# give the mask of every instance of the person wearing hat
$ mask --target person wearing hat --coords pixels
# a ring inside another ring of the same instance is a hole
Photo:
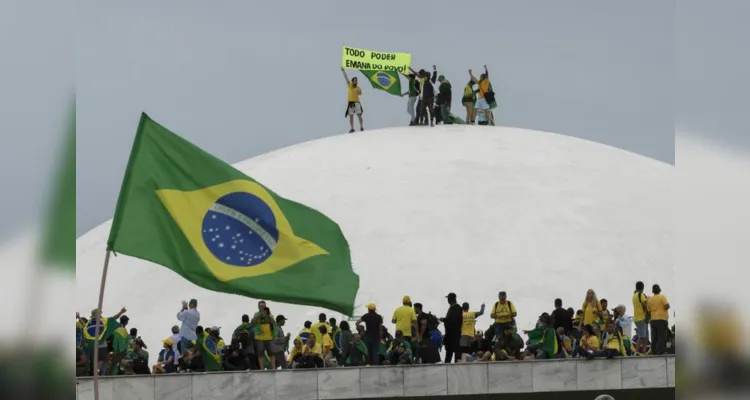
[[[396,331],[401,331],[403,334],[404,340],[411,341],[412,337],[416,334],[417,324],[417,315],[412,305],[410,297],[408,295],[403,297],[402,302],[403,305],[395,310],[392,317],[392,321],[396,326]]]
[[[450,82],[443,75],[439,75],[438,79],[439,85],[438,89],[437,104],[439,108],[440,112],[440,116],[443,124],[451,124],[453,123],[450,117],[451,104],[452,100],[452,87]]]
[[[122,307],[121,311],[109,318],[101,316],[101,310],[97,309],[92,309],[90,319],[85,322],[83,333],[85,341],[84,348],[87,358],[91,363],[91,376],[95,370],[94,361],[96,355],[98,365],[96,368],[100,375],[105,375],[107,371],[106,364],[106,360],[108,352],[108,347],[107,342],[119,325],[117,320],[127,312],[126,308]],[[99,325],[99,343],[95,353],[96,334],[97,326],[97,317],[101,322]]]
[[[188,344],[197,339],[196,333],[196,329],[200,322],[200,314],[196,307],[198,303],[196,299],[192,299],[188,302],[182,300],[182,308],[177,314],[177,319],[182,322],[179,330],[179,334],[181,338],[180,348],[184,355],[187,350]]]
[[[383,331],[383,319],[381,315],[376,312],[376,305],[373,303],[368,303],[367,308],[368,312],[361,317],[355,322],[358,329],[363,322],[366,326],[364,335],[364,339],[370,359],[370,365],[379,365],[380,361],[379,357],[380,343]]]
[[[455,293],[450,293],[445,297],[450,305],[445,317],[439,320],[444,323],[445,333],[443,341],[445,348],[445,363],[451,363],[453,358],[456,363],[461,359],[461,350],[460,345],[461,329],[463,321],[463,311],[461,306],[457,302],[457,298]]]
[[[661,355],[666,351],[667,337],[669,328],[668,321],[668,312],[670,305],[667,299],[662,293],[660,286],[655,283],[652,287],[653,296],[647,300],[648,310],[650,314],[651,342],[651,355]]]
[[[153,373],[172,373],[176,372],[176,366],[174,362],[175,358],[175,353],[172,347],[176,344],[174,342],[171,338],[167,338],[162,341],[163,347],[160,352],[158,356],[157,364],[153,368]]]

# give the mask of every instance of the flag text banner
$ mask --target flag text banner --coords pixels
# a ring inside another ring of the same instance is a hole
[[[387,71],[396,71],[401,73],[408,74],[411,63],[411,53],[401,53],[374,51],[343,46],[342,51],[342,67],[346,69],[366,70]]]

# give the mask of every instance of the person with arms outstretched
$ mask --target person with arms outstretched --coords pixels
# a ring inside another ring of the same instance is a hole
[[[489,125],[491,120],[490,105],[495,94],[490,91],[489,75],[486,64],[484,67],[484,73],[481,74],[479,80],[474,76],[471,69],[469,71],[471,81],[477,84],[478,88],[476,105],[476,109],[479,114],[484,117],[483,121],[479,121],[479,125]]]
[[[350,80],[344,68],[341,68],[348,88],[348,104],[345,116],[349,116],[350,128],[349,134],[354,132],[354,115],[356,114],[358,118],[360,127],[360,131],[364,131],[363,124],[363,118],[362,116],[363,110],[358,97],[362,94],[362,90],[357,84],[357,77],[355,77]]]

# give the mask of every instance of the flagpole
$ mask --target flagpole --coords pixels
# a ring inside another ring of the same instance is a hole
[[[95,400],[99,400],[99,384],[98,380],[99,370],[98,366],[100,334],[104,291],[105,289],[106,280],[111,252],[108,250],[106,253],[103,268],[99,294],[95,327],[95,333],[93,363],[93,369],[94,397]]]

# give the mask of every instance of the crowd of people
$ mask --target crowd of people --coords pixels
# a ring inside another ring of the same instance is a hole
[[[463,89],[461,101],[465,109],[465,119],[461,120],[451,113],[452,97],[452,83],[443,75],[438,75],[437,66],[433,65],[433,70],[431,74],[423,68],[418,71],[410,68],[410,73],[405,75],[408,82],[408,90],[401,94],[402,97],[408,96],[407,111],[410,117],[409,126],[433,126],[437,124],[450,124],[459,123],[473,125],[494,125],[494,116],[492,110],[497,107],[494,91],[490,82],[488,68],[484,65],[484,72],[477,78],[469,68],[469,79]],[[349,78],[346,72],[342,67],[343,74],[348,87],[347,98],[348,103],[345,115],[349,118],[350,128],[349,134],[355,132],[354,115],[358,118],[360,130],[364,131],[363,120],[363,108],[359,98],[362,93],[357,77]]]
[[[242,315],[239,324],[225,340],[218,326],[202,327],[197,299],[184,302],[176,317],[181,324],[172,327],[170,336],[163,340],[155,360],[150,359],[147,345],[138,335],[137,328],[130,328],[126,308],[109,318],[101,317],[99,328],[99,347],[95,348],[97,308],[88,319],[76,314],[76,376],[91,376],[96,369],[100,375],[177,373],[182,372],[292,369],[440,363],[578,358],[608,358],[646,355],[675,354],[675,327],[669,328],[669,303],[658,284],[653,285],[651,297],[645,294],[643,282],[637,282],[632,298],[633,316],[626,315],[626,306],[621,304],[611,309],[606,299],[599,299],[593,289],[589,289],[580,309],[564,308],[562,299],[555,299],[553,311],[541,313],[535,327],[522,331],[528,339],[523,340],[516,323],[517,309],[504,291],[499,292],[497,300],[488,311],[483,303],[478,311],[473,311],[468,303],[459,304],[455,292],[446,296],[449,307],[445,317],[437,317],[407,296],[402,298],[403,305],[392,312],[391,322],[394,326],[392,335],[375,303],[367,304],[367,313],[351,321],[338,321],[321,313],[317,321],[306,321],[303,328],[293,337],[284,331],[287,319],[282,315],[273,315],[265,301],[259,301],[257,310],[252,316]],[[494,320],[485,331],[477,330],[477,318],[486,313]],[[98,366],[93,365],[94,351],[98,352]]]

